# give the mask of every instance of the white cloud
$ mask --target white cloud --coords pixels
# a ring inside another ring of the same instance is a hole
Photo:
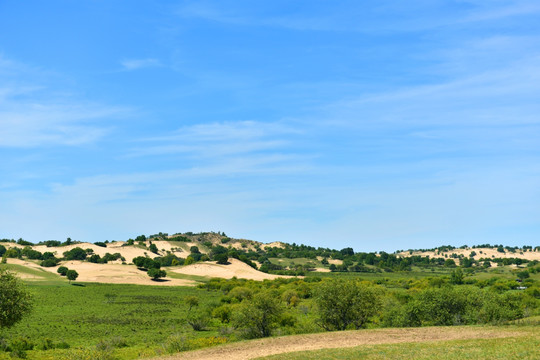
[[[135,156],[169,154],[187,154],[194,157],[213,158],[221,158],[236,155],[248,156],[249,154],[279,152],[284,151],[292,145],[293,137],[297,138],[303,132],[297,128],[277,122],[268,123],[255,121],[240,121],[236,122],[230,122],[199,124],[183,127],[168,135],[145,139],[144,146],[133,149],[129,156]]]
[[[30,68],[20,64],[0,58],[0,113],[0,147],[35,147],[45,145],[77,145],[94,142],[111,132],[112,127],[109,120],[124,116],[129,113],[129,109],[117,106],[110,106],[78,99],[61,89],[59,93],[53,81],[45,71]]]
[[[147,58],[143,59],[126,59],[121,61],[121,64],[125,71],[131,71],[145,68],[158,67],[162,66],[161,62],[159,60],[152,58]]]

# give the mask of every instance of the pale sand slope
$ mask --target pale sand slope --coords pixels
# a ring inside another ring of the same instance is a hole
[[[174,272],[187,275],[193,275],[209,277],[216,277],[229,279],[234,277],[261,281],[267,279],[274,279],[282,277],[290,277],[263,273],[236,259],[229,259],[230,264],[226,265],[221,265],[214,262],[208,262],[192,264],[176,269],[170,269]]]
[[[184,286],[195,286],[197,283],[191,280],[167,278],[157,282],[150,279],[146,272],[139,270],[134,265],[110,264],[97,264],[79,261],[70,261],[62,263],[62,265],[77,271],[79,275],[76,282],[90,282],[111,283],[126,284],[149,285]],[[55,272],[57,268],[52,268]]]
[[[24,266],[33,269],[40,271],[47,271],[47,268],[42,267],[35,263],[30,261],[11,258],[8,258],[7,261],[8,264],[15,264]],[[46,278],[42,276],[20,272],[14,271],[17,275],[19,277],[26,280],[45,280]]]
[[[92,249],[94,253],[99,255],[102,257],[107,253],[120,253],[125,258],[127,262],[131,262],[133,258],[147,255],[150,257],[160,256],[165,255],[167,251],[171,251],[173,247],[169,241],[155,241],[153,242],[157,247],[160,254],[153,254],[147,249],[140,248],[136,246],[122,246],[126,242],[116,242],[107,244],[107,247],[101,247],[91,243],[81,243],[58,247],[48,247],[44,245],[32,246],[33,249],[42,253],[47,252],[52,252],[58,257],[62,257],[64,252],[69,251],[77,247],[84,249]],[[174,253],[181,257],[185,257],[190,254],[181,249],[175,249]],[[13,247],[24,248],[25,246],[13,243],[1,243],[7,248]],[[146,242],[148,247],[150,242]]]
[[[252,359],[260,357],[293,352],[337,348],[345,348],[366,345],[443,341],[454,340],[487,339],[511,337],[517,337],[523,334],[518,331],[501,328],[448,327],[426,327],[424,328],[402,328],[331,332],[271,338],[233,343],[200,350],[180,353],[170,356],[154,358],[154,360],[192,359],[203,360],[201,359],[231,360]]]
[[[540,252],[533,252],[527,251],[520,254],[519,250],[513,253],[507,251],[504,253],[499,252],[495,249],[485,248],[477,248],[475,249],[469,248],[465,249],[458,249],[450,250],[446,252],[442,252],[439,254],[433,251],[424,252],[416,251],[411,254],[407,251],[397,254],[405,257],[414,255],[427,256],[431,258],[444,257],[444,255],[448,255],[449,258],[451,254],[462,255],[468,257],[473,250],[476,254],[473,259],[488,258],[518,258],[530,260],[536,260],[540,261]]]
[[[76,271],[79,275],[75,282],[94,282],[105,283],[126,284],[149,285],[172,286],[194,286],[198,283],[191,280],[166,278],[159,281],[152,281],[145,271],[138,270],[135,266],[131,265],[113,264],[98,264],[80,261],[61,262],[60,266],[64,266]],[[15,259],[8,259],[8,263],[16,264],[42,271],[47,271],[56,274],[58,267],[42,267],[37,264],[30,261]],[[18,276],[24,279],[31,280],[44,280],[44,278],[30,274],[17,272]]]

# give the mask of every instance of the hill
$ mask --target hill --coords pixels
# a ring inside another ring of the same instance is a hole
[[[391,254],[385,252],[371,253],[354,252],[351,247],[339,250],[278,242],[266,244],[252,240],[231,238],[222,233],[209,232],[199,233],[188,232],[170,235],[163,233],[120,241],[88,243],[75,242],[70,239],[63,243],[52,240],[32,244],[21,239],[17,241],[4,239],[0,243],[0,253],[8,263],[19,266],[19,272],[25,279],[42,280],[55,275],[59,266],[66,266],[80,273],[77,281],[175,286],[180,285],[195,285],[197,280],[213,277],[230,278],[234,277],[254,280],[273,279],[277,277],[302,276],[312,273],[345,272],[377,275],[397,271],[410,271],[415,267],[420,269],[439,268],[443,270],[458,266],[465,268],[477,269],[495,266],[510,266],[517,270],[526,264],[540,261],[540,247],[525,246],[521,248],[498,245],[463,246],[458,248],[451,246],[442,246],[438,248],[402,251]],[[152,281],[146,273],[132,264],[135,258],[154,258],[169,275],[160,282]],[[227,264],[218,264],[218,259],[225,256]],[[33,270],[24,272],[24,268]]]

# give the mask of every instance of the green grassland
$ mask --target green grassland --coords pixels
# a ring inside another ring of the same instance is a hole
[[[18,356],[34,359],[127,359],[134,359],[216,345],[241,339],[242,335],[223,315],[223,311],[237,311],[252,305],[252,298],[263,292],[270,293],[283,309],[271,335],[305,334],[324,331],[319,322],[316,301],[318,287],[329,279],[344,280],[362,280],[377,288],[384,308],[363,327],[370,328],[414,325],[395,325],[385,320],[390,316],[402,316],[406,314],[406,305],[419,301],[427,301],[425,296],[438,296],[441,285],[451,286],[451,277],[456,268],[412,266],[410,271],[387,271],[367,265],[374,272],[307,272],[304,279],[293,278],[259,282],[239,279],[225,280],[211,279],[201,276],[176,274],[166,267],[168,277],[193,280],[199,283],[200,287],[149,286],[117,284],[79,283],[71,284],[55,273],[14,264],[3,264],[6,268],[31,278],[24,279],[27,288],[34,298],[34,311],[13,327],[0,331],[0,359],[9,359]],[[270,358],[296,359],[313,358],[330,359],[435,358],[478,358],[487,356],[497,359],[507,358],[536,359],[528,348],[538,348],[538,316],[509,322],[529,331],[520,339],[449,341],[431,346],[426,343],[364,346],[360,348],[326,350],[285,355]],[[487,268],[465,269],[463,285],[455,285],[453,295],[466,294],[469,286],[472,294],[480,294],[475,289],[483,289],[510,296],[528,294],[526,300],[514,299],[527,316],[540,314],[540,297],[530,289],[537,291],[540,272],[533,272],[525,282],[531,287],[526,291],[515,290],[516,268],[511,265]],[[208,322],[202,331],[195,331],[190,316],[203,313]],[[283,265],[303,265],[314,260],[297,258],[282,260]],[[1,350],[4,345],[24,347],[27,342],[33,344],[21,353]],[[190,310],[186,297],[197,297],[199,303]],[[495,311],[497,304],[495,300],[489,307]],[[458,355],[449,357],[449,350]]]
[[[528,326],[519,328],[524,332],[521,336],[493,339],[458,340],[437,342],[414,342],[394,344],[360,346],[350,348],[328,349],[287,353],[265,357],[257,358],[267,360],[332,360],[336,359],[343,360],[354,360],[358,359],[369,360],[406,359],[426,360],[439,359],[443,360],[466,359],[479,359],[502,360],[512,359],[527,360],[536,360],[540,358],[540,328]]]
[[[38,345],[48,339],[56,344],[67,343],[71,349],[33,350],[27,352],[29,359],[56,359],[72,352],[78,347],[91,348],[108,343],[112,339],[121,345],[115,352],[119,358],[137,358],[141,355],[155,355],[170,334],[187,334],[191,337],[207,337],[219,334],[214,330],[195,333],[186,322],[188,307],[184,300],[187,295],[198,296],[201,308],[213,301],[217,301],[219,294],[189,287],[148,286],[90,283],[70,285],[62,281],[55,282],[28,282],[28,288],[34,297],[35,308],[32,313],[12,328],[4,331],[1,335],[12,340],[27,339]],[[0,359],[9,357],[7,353],[0,352]]]

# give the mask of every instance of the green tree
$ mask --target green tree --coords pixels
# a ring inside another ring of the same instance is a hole
[[[79,247],[76,247],[72,249],[63,253],[65,259],[68,260],[84,260],[87,256],[87,252],[83,249]]]
[[[455,267],[456,265],[455,261],[452,259],[446,259],[444,263],[444,266],[447,267]]]
[[[151,280],[156,280],[160,278],[166,277],[166,272],[157,268],[150,268],[147,272],[147,274],[153,279]]]
[[[70,281],[75,281],[78,277],[79,274],[74,270],[69,270],[66,272],[66,276],[69,281],[70,284],[72,282]]]
[[[231,320],[234,327],[242,331],[243,338],[256,338],[267,337],[271,335],[272,331],[277,325],[284,309],[277,295],[270,291],[257,293],[250,301],[245,300],[235,309]]]
[[[321,326],[325,329],[330,331],[335,330],[344,330],[350,327],[357,329],[362,328],[369,320],[373,316],[377,313],[381,300],[378,289],[373,286],[367,285],[354,280],[343,281],[333,280],[322,283],[317,290],[315,300],[318,310]]]
[[[57,270],[57,274],[58,273],[63,276],[66,276],[68,270],[69,270],[68,268],[64,266],[60,266]]]
[[[217,261],[217,264],[221,264],[225,265],[228,264],[228,256],[225,254],[218,254],[214,256],[214,260]]]
[[[157,246],[153,243],[149,246],[149,250],[154,253],[157,254],[158,254],[158,250]]]
[[[188,311],[191,311],[192,308],[198,306],[199,304],[199,298],[196,296],[186,296],[184,299],[184,301],[189,307]]]
[[[522,280],[524,280],[530,277],[529,271],[525,270],[517,272],[517,277]]]
[[[458,268],[454,270],[451,275],[451,283],[456,285],[463,284],[463,280],[464,276],[463,271],[460,269],[462,268]]]
[[[32,297],[19,280],[10,272],[0,268],[0,328],[9,328],[19,321],[32,310],[33,304]]]

